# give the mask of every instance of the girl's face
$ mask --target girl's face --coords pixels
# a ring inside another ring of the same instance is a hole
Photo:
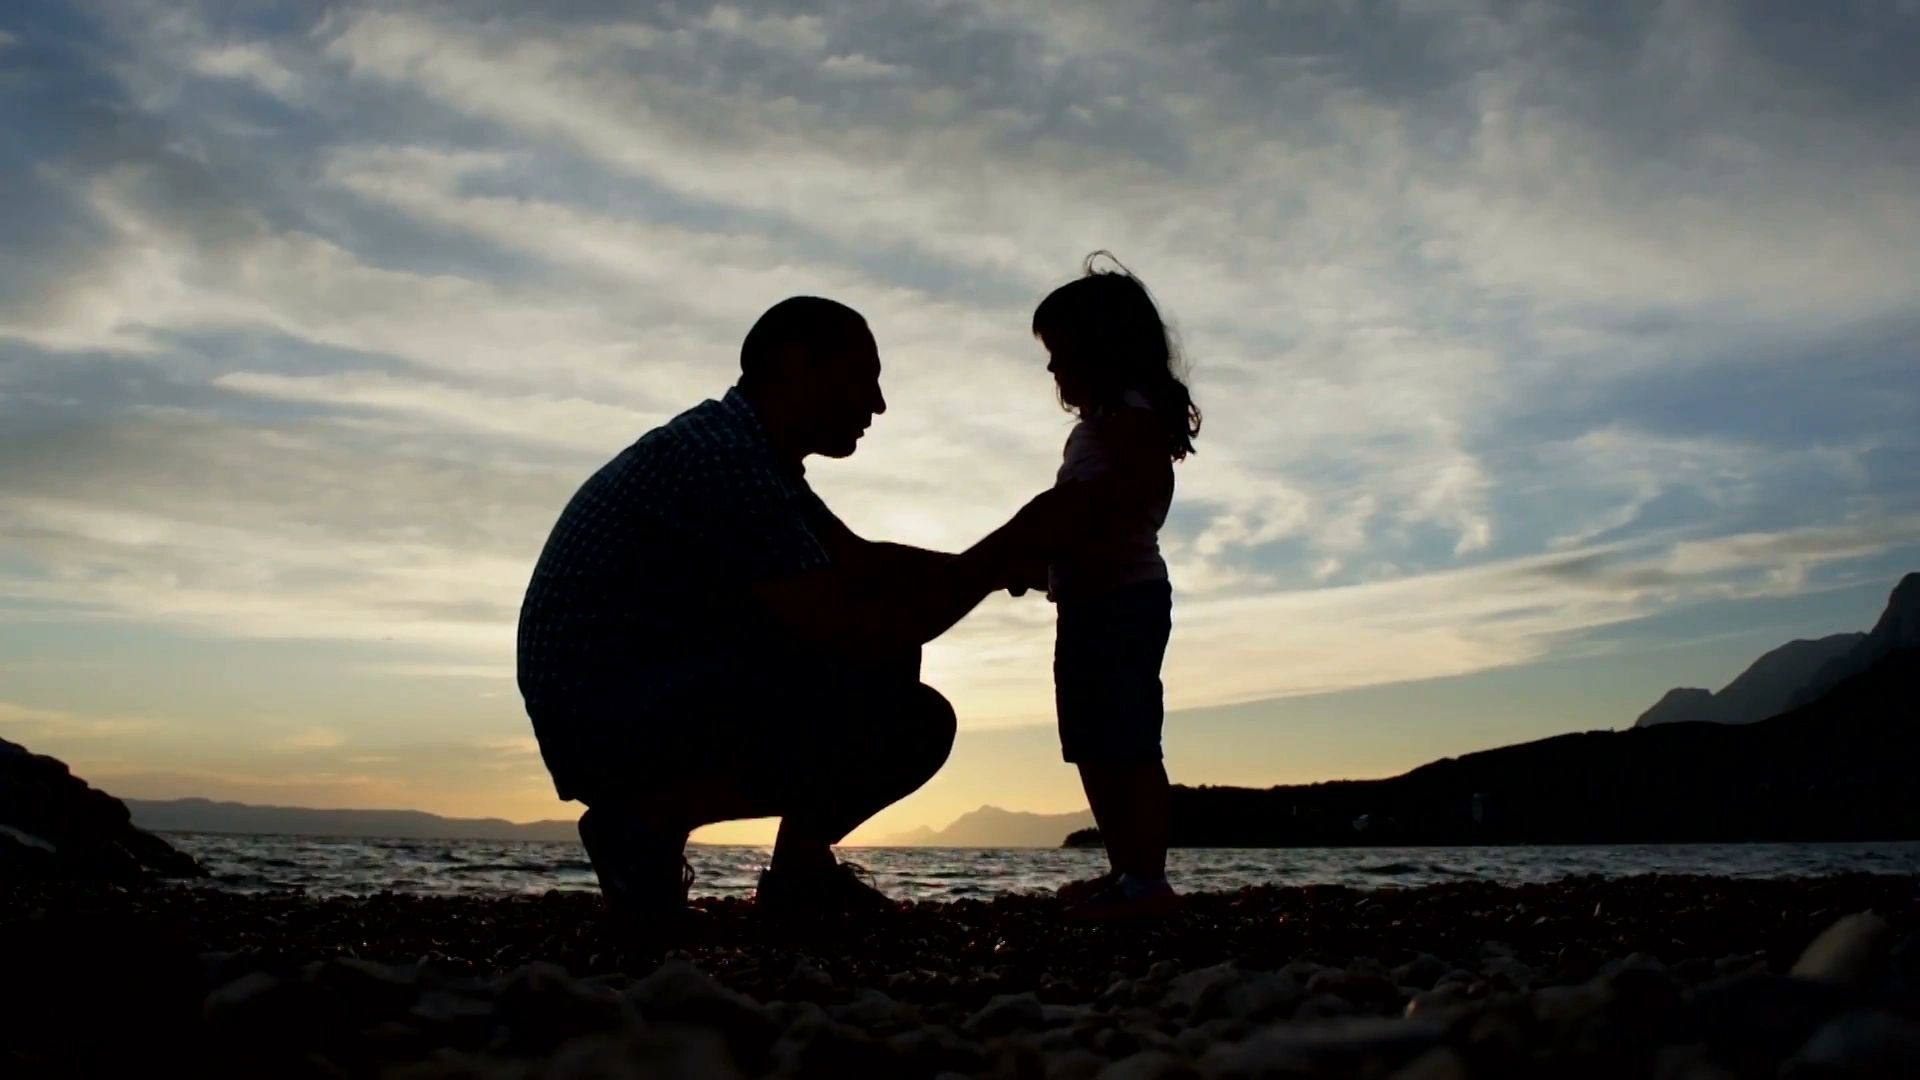
[[[1077,408],[1085,407],[1091,404],[1091,371],[1084,352],[1071,335],[1056,333],[1042,337],[1042,342],[1049,352],[1048,370],[1055,378],[1062,401],[1069,406]]]

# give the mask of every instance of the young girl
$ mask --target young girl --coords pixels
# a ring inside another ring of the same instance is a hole
[[[1109,857],[1110,872],[1059,890],[1072,913],[1091,920],[1160,913],[1176,902],[1165,873],[1168,832],[1168,781],[1162,758],[1163,689],[1159,674],[1171,629],[1171,587],[1156,537],[1169,511],[1174,485],[1172,465],[1192,451],[1201,416],[1178,372],[1179,355],[1147,289],[1127,269],[1095,270],[1100,251],[1086,259],[1084,276],[1055,290],[1036,308],[1031,329],[1047,350],[1062,405],[1080,418],[1067,440],[1055,490],[1072,509],[1047,575],[1048,596],[1058,605],[1054,670],[1057,713],[1064,760],[1076,765]]]

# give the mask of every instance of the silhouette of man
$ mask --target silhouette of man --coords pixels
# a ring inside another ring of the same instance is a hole
[[[1050,510],[1044,494],[969,551],[953,555],[861,539],[836,518],[806,484],[803,462],[809,456],[848,457],[875,416],[885,411],[876,343],[860,314],[832,300],[795,296],[765,311],[744,339],[738,385],[647,433],[586,480],[559,517],[532,575],[519,620],[517,680],[559,797],[586,803],[579,830],[604,893],[616,908],[645,917],[682,912],[693,877],[683,849],[691,829],[720,820],[780,816],[777,844],[756,896],[763,908],[846,911],[891,905],[832,855],[831,847],[874,813],[919,788],[945,764],[956,731],[949,702],[919,680],[920,648],[1013,578]]]

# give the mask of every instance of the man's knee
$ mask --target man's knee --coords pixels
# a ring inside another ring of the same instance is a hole
[[[907,716],[902,718],[901,730],[908,743],[907,756],[913,764],[924,770],[922,779],[929,778],[943,766],[950,755],[957,733],[957,716],[950,703],[935,688],[917,683],[910,696],[912,703]]]

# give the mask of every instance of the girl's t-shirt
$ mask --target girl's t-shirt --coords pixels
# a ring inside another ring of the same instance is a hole
[[[1112,519],[1112,528],[1091,537],[1049,566],[1049,598],[1057,602],[1088,598],[1129,584],[1168,579],[1168,569],[1159,550],[1158,534],[1169,512],[1174,487],[1171,461],[1162,456],[1165,469],[1151,483],[1131,490],[1129,500]],[[1115,445],[1116,429],[1104,421],[1114,414],[1103,409],[1079,421],[1068,435],[1057,483],[1089,480],[1110,470],[1117,459],[1128,456]],[[1151,410],[1151,403],[1137,391],[1127,391],[1118,408]]]

